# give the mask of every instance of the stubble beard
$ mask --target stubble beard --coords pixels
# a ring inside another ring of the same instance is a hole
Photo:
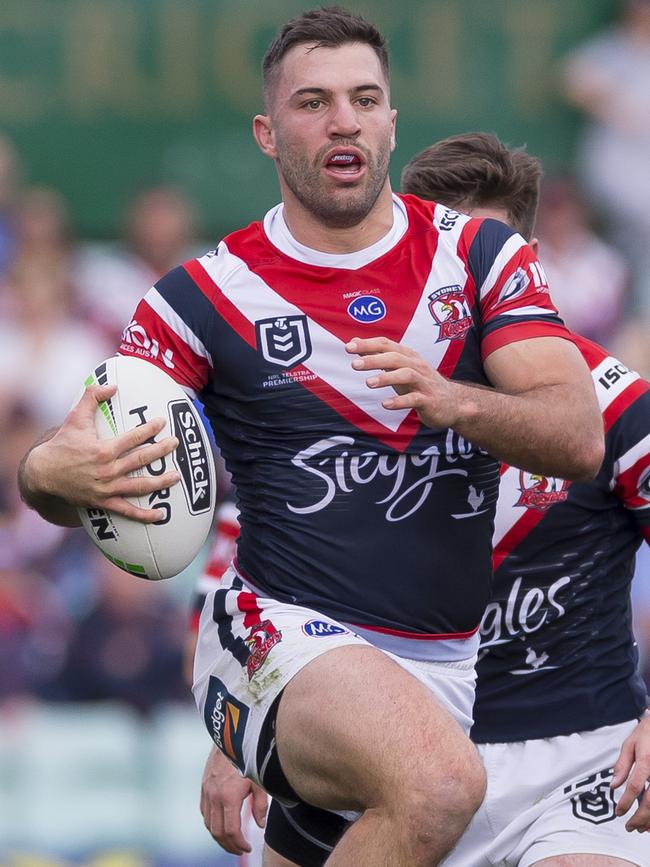
[[[285,182],[292,193],[305,208],[324,225],[334,228],[350,228],[359,224],[369,214],[378,198],[388,175],[390,156],[390,142],[385,143],[375,156],[352,141],[340,141],[340,147],[352,146],[363,151],[366,161],[366,171],[361,182],[353,188],[332,190],[327,190],[322,173],[322,162],[324,155],[333,146],[329,143],[311,163],[304,155],[297,153],[288,145],[279,146],[277,160],[279,169]]]

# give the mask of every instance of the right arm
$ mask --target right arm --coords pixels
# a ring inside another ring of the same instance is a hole
[[[31,447],[21,462],[18,472],[18,487],[23,501],[49,522],[69,527],[81,526],[76,507],[101,508],[146,523],[156,522],[161,516],[158,509],[141,509],[126,498],[140,496],[174,484],[180,476],[175,470],[154,478],[129,474],[170,453],[178,443],[172,436],[151,444],[145,444],[164,427],[164,419],[155,419],[111,440],[99,440],[95,428],[95,414],[98,403],[115,393],[115,386],[94,386],[87,389],[79,402],[68,414],[61,427],[49,430]]]

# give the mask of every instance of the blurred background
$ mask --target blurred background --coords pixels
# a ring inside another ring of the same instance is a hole
[[[0,0],[0,580],[0,867],[64,867],[165,867],[232,864],[203,829],[198,809],[200,775],[210,743],[192,705],[182,670],[191,594],[202,560],[176,579],[156,586],[117,571],[98,555],[83,533],[49,526],[20,504],[14,482],[18,460],[38,433],[61,420],[93,364],[112,354],[138,300],[159,276],[195,252],[212,247],[223,234],[261,216],[278,198],[274,166],[259,154],[251,136],[251,116],[261,109],[258,70],[263,51],[280,23],[312,4],[243,0]],[[398,144],[392,170],[395,187],[402,167],[414,153],[440,137],[472,130],[493,131],[511,146],[525,145],[545,162],[546,176],[537,232],[555,300],[570,327],[598,340],[630,366],[650,374],[650,0],[412,0],[398,6],[391,0],[346,4],[374,20],[391,42],[394,104],[399,109]],[[650,681],[650,559],[646,548],[638,557],[634,609],[643,665]]]

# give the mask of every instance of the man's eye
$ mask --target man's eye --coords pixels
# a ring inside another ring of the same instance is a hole
[[[322,100],[318,99],[313,99],[306,103],[305,107],[311,110],[316,110],[320,108],[322,104]]]
[[[374,101],[372,97],[360,97],[358,101],[359,104],[363,107],[369,107],[373,105]]]

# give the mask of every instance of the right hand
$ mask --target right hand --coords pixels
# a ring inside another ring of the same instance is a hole
[[[175,437],[167,437],[159,442],[143,445],[162,430],[166,420],[156,418],[113,439],[100,440],[96,434],[95,417],[98,404],[116,393],[116,386],[92,386],[87,388],[79,402],[68,414],[60,429],[48,440],[35,447],[29,455],[25,467],[28,486],[32,491],[59,499],[70,505],[106,509],[143,523],[151,523],[161,519],[160,509],[142,509],[128,501],[126,497],[142,496],[171,486],[179,480],[180,474],[175,470],[154,477],[150,475],[128,476],[133,472],[170,453],[179,444]]]
[[[268,797],[265,791],[240,773],[215,746],[210,753],[206,762],[201,787],[200,809],[207,829],[215,840],[228,852],[238,856],[251,851],[251,845],[244,835],[242,828],[241,811],[244,801],[250,796],[253,817],[260,828],[264,827],[268,804]]]

